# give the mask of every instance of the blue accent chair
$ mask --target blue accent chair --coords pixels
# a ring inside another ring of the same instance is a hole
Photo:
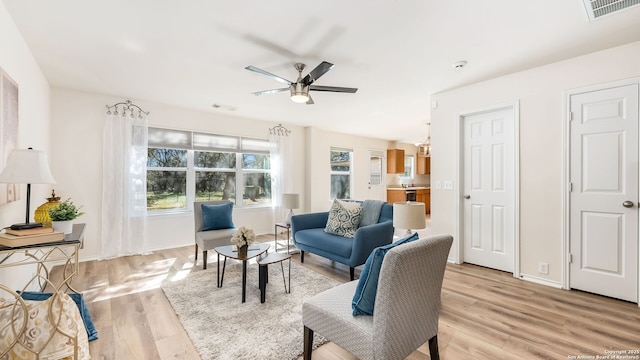
[[[354,238],[348,238],[323,232],[330,212],[323,212],[295,215],[291,219],[292,238],[295,245],[301,252],[300,262],[304,262],[304,253],[309,252],[346,265],[350,267],[350,279],[354,281],[354,268],[364,264],[372,251],[377,247],[389,244],[393,241],[394,230],[393,225],[393,206],[389,204],[384,204],[381,209],[378,223],[358,228]]]

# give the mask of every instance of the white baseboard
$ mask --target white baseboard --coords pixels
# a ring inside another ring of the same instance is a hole
[[[531,282],[547,286],[556,288],[561,289],[563,288],[561,283],[555,281],[551,281],[546,279],[541,278],[527,275],[520,275],[520,279]]]

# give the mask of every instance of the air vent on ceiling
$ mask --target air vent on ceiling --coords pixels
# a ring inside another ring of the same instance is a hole
[[[621,11],[640,4],[640,0],[583,0],[588,16],[590,21],[592,21],[606,15],[609,15]]]

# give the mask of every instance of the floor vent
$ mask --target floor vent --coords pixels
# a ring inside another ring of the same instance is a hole
[[[629,8],[640,4],[640,0],[583,0],[590,22],[604,16],[612,14]]]

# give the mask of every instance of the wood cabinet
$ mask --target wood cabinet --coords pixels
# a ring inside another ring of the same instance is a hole
[[[392,174],[400,174],[404,173],[404,150],[400,149],[387,149],[387,173]]]
[[[416,201],[425,203],[425,213],[428,214],[430,213],[430,189],[420,189],[416,190]]]
[[[406,201],[406,194],[404,190],[387,190],[387,201],[389,204],[393,204],[395,202],[402,202]]]
[[[425,156],[419,154],[419,152],[416,156],[416,174],[420,174],[421,175],[426,174],[430,174],[430,156]]]

